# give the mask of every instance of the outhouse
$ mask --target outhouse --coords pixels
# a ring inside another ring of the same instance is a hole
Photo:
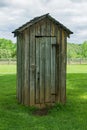
[[[17,37],[17,97],[19,102],[25,105],[30,106],[36,106],[41,108],[46,106],[47,105],[52,105],[55,103],[62,103],[64,104],[66,100],[66,71],[67,43],[67,37],[69,37],[73,32],[71,31],[66,27],[48,14],[38,17],[36,17],[20,27],[13,32],[15,34],[13,35]]]

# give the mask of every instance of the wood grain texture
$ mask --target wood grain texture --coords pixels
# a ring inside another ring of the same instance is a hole
[[[60,76],[61,68],[60,70],[61,66],[61,63],[60,65],[61,61],[61,31],[59,27],[57,27],[56,34],[57,40],[56,45],[57,43],[56,56],[56,91],[57,95],[56,98],[56,102],[58,102],[59,104],[60,100],[60,91],[61,87],[60,80]]]
[[[35,94],[36,100],[35,98],[36,102],[35,100],[36,104],[40,103],[40,39],[38,38],[36,38],[36,89]]]
[[[41,34],[41,25],[42,24],[38,23],[36,24],[35,25],[35,36],[40,36]]]
[[[56,43],[56,37],[52,37],[51,40],[51,94],[52,100],[51,98],[52,102],[55,102],[56,90],[56,45],[55,47]]]
[[[45,84],[44,80],[45,76],[44,77],[45,73],[44,70],[45,72],[44,65],[45,65],[44,60],[45,59],[44,56],[45,58],[44,52],[45,48],[44,50],[45,46],[45,41],[44,40],[46,39],[42,38],[38,38],[40,39],[40,75],[39,73],[40,77],[40,102],[41,104],[44,103],[44,90]]]
[[[50,37],[46,37],[45,39],[44,37],[45,43],[45,102],[51,102],[51,42]]]
[[[40,35],[42,36],[46,36],[47,28],[46,23],[46,19],[44,19],[44,20],[40,22]]]
[[[59,33],[60,31],[59,36],[60,36],[59,39],[59,88],[58,97],[58,101],[61,102],[61,95],[62,97],[61,89],[62,75],[61,70],[62,72],[62,64],[61,66],[62,62],[62,29],[60,27],[60,30]]]
[[[24,36],[24,32],[20,35],[22,36],[21,41],[21,48],[22,46],[21,51],[21,56],[22,60],[21,61],[21,66],[22,70],[21,68],[22,72],[22,104],[24,104],[24,103],[25,98],[24,100],[25,96],[24,90],[25,92],[24,87],[24,83],[25,75],[24,68],[25,70],[24,66],[25,62],[24,64],[25,59],[24,61],[25,55],[25,49],[24,40],[25,42]]]
[[[36,70],[35,63],[35,26],[34,26],[30,28],[30,104],[31,106],[35,104],[35,68]]]
[[[61,57],[61,102],[64,103],[65,103],[65,99],[66,93],[64,92],[66,92],[65,88],[66,90],[65,85],[66,87],[65,82],[65,73],[66,75],[65,68],[65,42],[64,35],[64,31],[63,30],[61,31],[62,35],[62,39],[61,48],[62,52]]]
[[[21,103],[22,98],[22,94],[21,81],[21,36],[20,34],[17,38],[17,97],[19,102]]]
[[[49,19],[46,19],[46,36],[51,36],[51,23]]]
[[[67,35],[65,31],[64,32],[64,43],[65,53],[64,58],[64,62],[65,66],[64,64],[65,72],[64,71],[65,75],[65,91],[64,94],[65,92],[64,100],[64,104],[66,101],[66,77],[67,79],[66,75],[67,69],[66,71],[67,65]]]
[[[36,104],[40,103],[40,39],[35,37],[35,54],[36,52],[35,56],[36,54],[35,58],[36,72],[35,73],[36,77],[35,80],[36,78],[35,85],[35,102]],[[35,26],[35,36],[40,36],[41,34],[41,27],[40,23],[37,23]]]
[[[24,99],[24,103],[25,105],[29,105],[29,29],[28,29],[24,31],[24,40],[25,38],[24,43],[24,50],[25,48],[24,55],[25,53],[24,58],[24,76],[25,74],[24,81],[24,97],[25,95]]]

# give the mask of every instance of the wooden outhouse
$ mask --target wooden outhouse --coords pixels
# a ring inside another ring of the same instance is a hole
[[[17,37],[17,97],[19,102],[25,105],[30,106],[36,106],[41,108],[46,106],[47,105],[52,105],[55,103],[60,102],[64,104],[66,100],[66,61],[67,37],[69,37],[72,32],[62,24],[56,20],[48,14],[44,15],[39,17],[36,17],[17,29],[13,32],[15,34],[13,35]]]

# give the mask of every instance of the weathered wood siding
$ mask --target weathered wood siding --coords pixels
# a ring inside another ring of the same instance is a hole
[[[61,87],[60,85],[61,89],[61,102],[64,103],[65,103],[65,94],[66,90],[64,89],[66,89],[65,80],[65,72],[66,74],[65,69],[65,65],[66,67],[65,62],[66,64],[65,60],[65,56],[66,58],[65,53],[65,34],[63,30],[61,30],[61,63],[60,61],[61,65]]]
[[[34,105],[35,103],[35,68],[36,70],[35,63],[35,26],[31,26],[30,29],[30,36],[29,34],[30,38],[29,36],[30,40],[30,105]]]
[[[65,103],[66,97],[66,36],[67,38],[66,32],[53,22],[47,18],[44,19],[26,29],[20,33],[17,37],[17,84],[17,96],[20,103],[24,103],[23,104],[32,106],[33,105],[43,106],[45,104],[51,104],[55,102],[60,102]]]
[[[24,51],[24,56],[22,64],[24,64],[24,75],[23,73],[24,77],[24,80],[23,78],[24,82],[24,87],[23,85],[24,89],[24,103],[25,105],[29,105],[29,94],[30,96],[29,91],[29,85],[30,87],[29,82],[29,77],[30,79],[29,70],[29,29],[26,29],[23,34],[24,36],[24,49],[23,47]]]

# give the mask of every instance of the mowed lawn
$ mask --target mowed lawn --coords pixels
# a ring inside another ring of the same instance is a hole
[[[20,104],[18,104],[16,97],[16,66],[14,65],[0,65],[0,130],[87,130],[87,65],[71,65],[67,66],[67,101],[65,105],[58,104],[50,110],[46,116],[38,116],[32,115],[32,113],[34,110],[34,108],[30,107],[26,107]]]

